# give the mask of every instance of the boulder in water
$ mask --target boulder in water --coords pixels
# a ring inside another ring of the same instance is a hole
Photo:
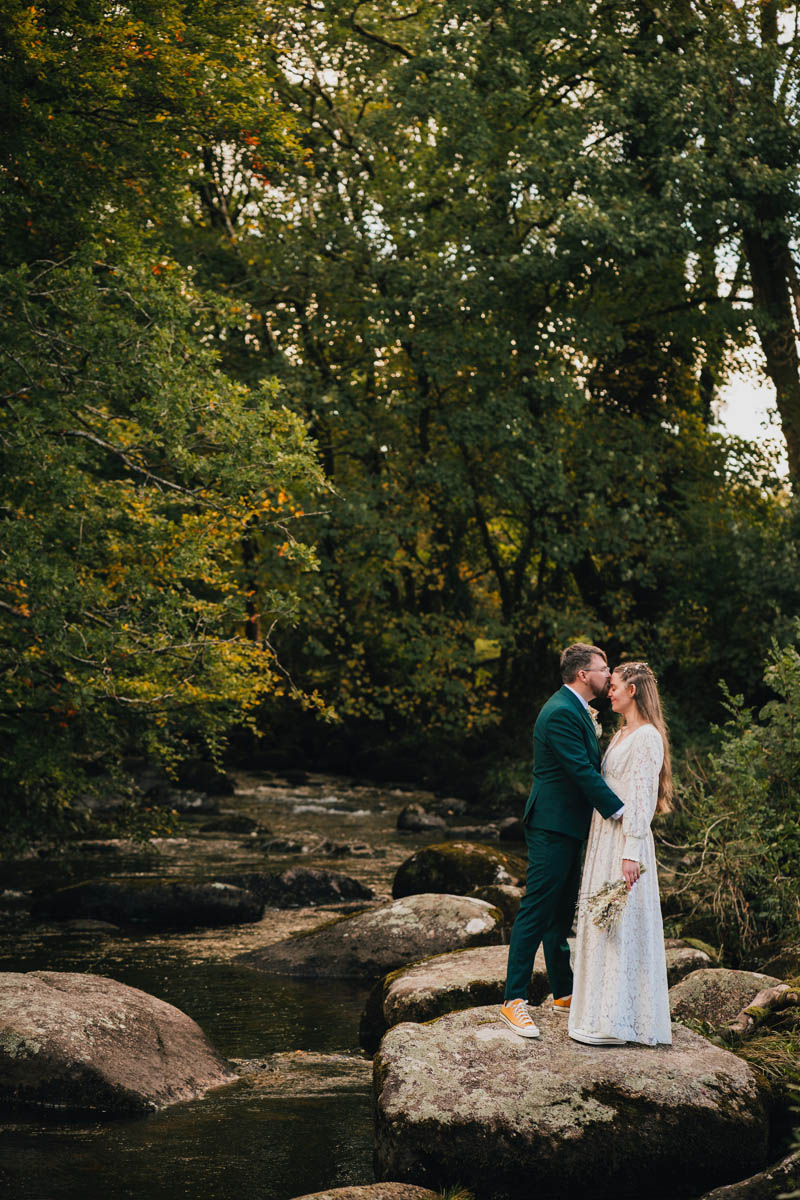
[[[403,808],[397,818],[397,830],[403,832],[421,832],[431,830],[444,830],[447,822],[441,817],[428,812],[419,803],[411,802]]]
[[[59,921],[77,918],[91,918],[119,924],[134,923],[159,928],[188,928],[245,923],[260,920],[264,910],[263,902],[243,889],[221,882],[197,882],[163,878],[131,877],[86,881],[36,897],[31,906],[32,916]]]
[[[214,833],[269,836],[269,830],[259,824],[255,819],[243,814],[228,814],[205,824],[201,828],[202,833]]]
[[[508,884],[493,884],[480,887],[473,890],[470,895],[485,900],[496,907],[503,913],[507,927],[512,925],[518,913],[525,889]]]
[[[108,978],[85,974],[37,971],[26,973],[0,973],[0,1100],[42,1107],[115,1114],[145,1112],[195,1097],[237,1078],[231,1066],[216,1053],[197,1024],[180,1010],[144,992]]]
[[[426,1022],[447,1013],[482,1005],[502,1003],[507,970],[508,946],[494,945],[457,951],[431,957],[390,973],[373,988],[362,1015],[360,1026],[360,1043],[370,1054],[374,1051],[387,1028],[403,1022]],[[537,953],[528,994],[528,1003],[539,1004],[550,991],[542,948]]]
[[[377,1176],[437,1188],[456,1179],[480,1200],[505,1200],[530,1194],[603,1200],[629,1193],[634,1184],[656,1198],[695,1195],[703,1189],[748,1175],[764,1166],[767,1150],[767,1120],[756,1077],[747,1062],[683,1027],[674,1026],[672,1047],[589,1047],[569,1040],[565,1018],[543,1007],[531,1013],[543,1032],[540,1040],[521,1039],[503,1025],[494,1006],[448,1014],[429,1024],[398,1024],[385,1035],[374,1061],[376,1120],[375,1166]]]
[[[498,826],[494,823],[486,823],[488,824],[453,827],[447,830],[446,837],[454,840],[480,842],[498,840]]]
[[[477,887],[490,884],[508,884],[517,885],[524,881],[527,868],[526,860],[500,847],[459,841],[435,844],[420,849],[400,866],[393,881],[392,895],[397,898],[423,893],[445,893],[455,895],[467,895]]]
[[[503,915],[485,901],[463,897],[434,894],[409,897],[378,908],[344,917],[282,941],[238,956],[236,961],[274,974],[301,977],[347,977],[373,979],[410,962],[429,956],[465,947],[502,942]]]
[[[345,901],[374,899],[374,891],[359,881],[339,872],[301,867],[292,867],[280,873],[246,873],[220,877],[223,881],[248,891],[270,908],[290,908],[339,903]]]

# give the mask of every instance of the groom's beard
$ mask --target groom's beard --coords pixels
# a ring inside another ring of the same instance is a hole
[[[593,697],[597,699],[606,697],[610,686],[610,680],[606,680],[604,684],[599,687],[592,682]]]

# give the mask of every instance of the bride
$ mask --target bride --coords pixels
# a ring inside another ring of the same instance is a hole
[[[569,1017],[569,1036],[579,1042],[598,1045],[616,1045],[632,1042],[651,1045],[672,1043],[665,954],[654,845],[650,824],[655,812],[669,812],[672,791],[669,746],[655,676],[645,662],[630,662],[619,665],[613,672],[608,693],[612,708],[622,719],[603,759],[602,776],[624,804],[620,820],[605,820],[595,811],[590,830],[581,887],[574,972],[575,978]],[[606,883],[624,879],[628,892],[620,918],[613,931],[596,927],[586,902]]]

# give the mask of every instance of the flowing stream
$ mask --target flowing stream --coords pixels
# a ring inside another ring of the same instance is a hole
[[[69,859],[32,859],[9,865],[0,884],[7,910],[0,914],[0,971],[57,970],[104,974],[172,1003],[197,1021],[221,1053],[243,1065],[242,1080],[196,1101],[175,1105],[149,1117],[108,1121],[65,1119],[62,1114],[0,1110],[0,1186],[10,1200],[264,1200],[283,1200],[324,1189],[372,1181],[371,1065],[358,1047],[358,1022],[369,987],[350,981],[275,978],[231,962],[235,954],[330,919],[348,906],[268,911],[258,924],[176,933],[97,931],[33,922],[24,905],[26,891],[36,886],[133,873],[208,878],[237,871],[280,870],[295,864],[343,872],[373,887],[379,899],[388,899],[396,866],[421,845],[441,838],[442,834],[397,834],[397,812],[411,800],[431,801],[424,794],[359,785],[315,775],[299,786],[267,776],[239,775],[236,795],[218,802],[222,816],[250,816],[269,832],[249,835],[201,832],[209,814],[186,817],[186,835],[156,842],[157,853],[138,851],[122,843],[89,844]],[[270,839],[301,843],[301,851],[277,853],[263,848]]]

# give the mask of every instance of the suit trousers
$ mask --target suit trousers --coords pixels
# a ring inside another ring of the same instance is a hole
[[[525,833],[528,851],[528,865],[525,894],[513,926],[510,939],[505,999],[527,998],[537,950],[542,944],[549,981],[555,998],[571,995],[573,981],[567,937],[572,927],[580,883],[582,840],[550,830],[532,828],[526,822]]]

